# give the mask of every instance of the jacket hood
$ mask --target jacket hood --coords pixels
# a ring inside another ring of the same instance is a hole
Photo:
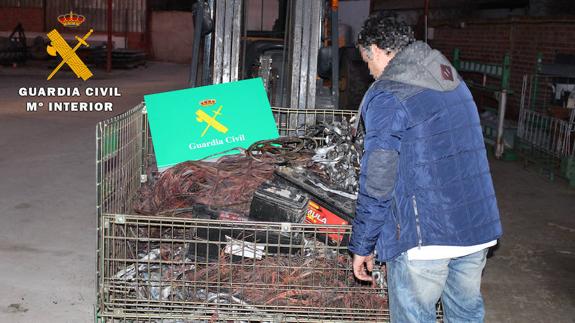
[[[460,83],[459,75],[447,58],[438,51],[432,49],[424,42],[418,41],[409,45],[398,53],[389,63],[383,72],[379,79],[385,79],[439,91],[450,91],[455,89]]]

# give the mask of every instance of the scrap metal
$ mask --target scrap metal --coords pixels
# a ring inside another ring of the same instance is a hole
[[[309,152],[314,150],[318,144],[313,138],[301,137],[283,137],[275,139],[259,141],[253,144],[246,150],[246,154],[257,161],[266,162],[276,164],[285,164],[291,162],[293,165],[293,162],[299,160],[301,165],[301,161],[311,158],[311,154]]]
[[[357,136],[353,136],[354,130],[353,125],[344,119],[340,122],[334,122],[330,124],[322,124],[309,128],[306,135],[310,137],[322,139],[324,144],[319,147],[315,150],[315,154],[311,159],[322,166],[319,168],[325,172],[331,185],[330,189],[335,190],[339,190],[354,195],[357,193],[359,184],[358,181],[360,163],[363,150],[363,135],[360,131]],[[340,195],[348,196],[345,193]]]
[[[277,139],[256,142],[246,150],[240,149],[241,154],[224,156],[215,162],[203,161],[189,161],[178,164],[155,176],[153,171],[147,171],[151,176],[150,183],[140,188],[138,198],[134,205],[135,211],[140,214],[149,215],[169,215],[183,217],[194,217],[192,206],[200,204],[224,212],[244,216],[248,214],[253,195],[257,188],[264,182],[270,180],[277,165],[288,165],[314,167],[310,164],[312,153],[310,148],[315,148],[316,144],[311,139],[292,137],[285,137]]]
[[[242,153],[222,157],[215,162],[203,161],[188,161],[176,165],[155,176],[152,171],[148,171],[150,180],[148,184],[141,187],[138,198],[134,205],[134,209],[138,214],[186,217],[194,217],[199,213],[192,210],[195,205],[205,205],[208,209],[226,213],[225,219],[246,220],[254,193],[261,184],[271,179],[274,171],[278,166],[288,166],[304,169],[319,176],[327,181],[316,184],[327,191],[341,195],[354,200],[358,189],[358,175],[363,143],[363,136],[353,137],[351,123],[344,121],[310,127],[306,137],[284,137],[272,140],[258,141],[246,149],[234,148]],[[324,144],[319,146],[318,141]]]
[[[228,238],[227,246],[223,249],[217,262],[213,263],[197,263],[185,257],[186,244],[163,245],[159,248],[152,249],[147,253],[141,253],[133,263],[119,270],[112,278],[120,287],[112,291],[120,297],[131,299],[161,301],[191,301],[206,304],[227,304],[255,312],[262,312],[257,306],[300,306],[320,308],[388,308],[387,297],[383,292],[375,292],[383,286],[374,286],[374,293],[365,293],[360,281],[355,280],[351,271],[351,255],[334,252],[326,252],[321,242],[309,240],[305,242],[307,248],[300,254],[291,254],[261,255],[255,259],[249,252],[242,258],[241,253],[230,254],[230,250],[238,247],[238,242]],[[315,287],[333,286],[333,289],[320,289]],[[198,307],[198,311],[204,311],[208,308]],[[201,285],[194,287],[198,281]]]

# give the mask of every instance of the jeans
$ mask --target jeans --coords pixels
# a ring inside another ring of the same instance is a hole
[[[480,289],[482,271],[486,262],[487,248],[478,252],[465,256],[456,258],[436,260],[408,260],[406,251],[387,263],[389,299],[391,322],[395,323],[418,322],[436,322],[436,304],[441,297],[445,323],[474,322],[483,322],[484,316],[484,307]]]

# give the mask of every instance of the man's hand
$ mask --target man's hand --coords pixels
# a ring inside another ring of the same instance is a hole
[[[354,254],[353,257],[353,270],[355,277],[360,280],[367,281],[372,281],[373,279],[369,273],[373,270],[374,265],[373,261],[374,255],[362,256]]]

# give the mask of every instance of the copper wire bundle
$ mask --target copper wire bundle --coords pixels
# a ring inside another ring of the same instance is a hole
[[[308,166],[313,152],[303,149],[303,140],[298,138],[280,138],[276,140],[258,142],[240,154],[223,156],[215,162],[201,161],[189,161],[178,164],[162,172],[158,178],[141,187],[134,208],[135,212],[146,215],[177,215],[180,217],[193,216],[188,213],[178,211],[199,204],[215,209],[234,212],[244,216],[248,214],[253,195],[256,190],[262,183],[271,178],[277,165],[301,165]]]
[[[142,214],[154,215],[171,210],[182,209],[198,203],[211,207],[223,208],[243,214],[247,214],[254,192],[260,184],[272,177],[274,169],[273,164],[263,163],[244,156],[226,156],[215,162],[191,161],[181,163],[163,172],[159,177],[154,185],[145,186],[140,190],[139,199],[135,205],[135,211]]]
[[[221,252],[218,262],[204,263],[194,263],[182,258],[186,248],[174,246],[170,247],[162,246],[141,257],[138,262],[117,272],[113,279],[121,286],[125,286],[121,281],[128,282],[129,289],[119,289],[123,294],[127,292],[130,298],[168,301],[173,300],[197,302],[207,304],[224,304],[250,309],[271,307],[294,308],[315,308],[319,311],[338,309],[358,309],[379,310],[388,309],[388,299],[381,288],[370,288],[355,280],[351,268],[351,257],[347,254],[305,255],[301,254],[283,255],[268,255],[259,260],[247,258],[237,258]]]
[[[353,277],[349,256],[339,255],[335,260],[324,257],[308,257],[291,255],[267,257],[261,260],[245,259],[239,264],[232,262],[226,255],[217,263],[212,264],[201,270],[193,272],[188,272],[188,279],[195,281],[202,281],[226,289],[226,293],[249,304],[255,305],[301,307],[315,307],[320,311],[327,308],[340,308],[351,309],[355,308],[376,309],[382,309],[387,308],[387,298],[375,289],[371,290],[357,282]]]

